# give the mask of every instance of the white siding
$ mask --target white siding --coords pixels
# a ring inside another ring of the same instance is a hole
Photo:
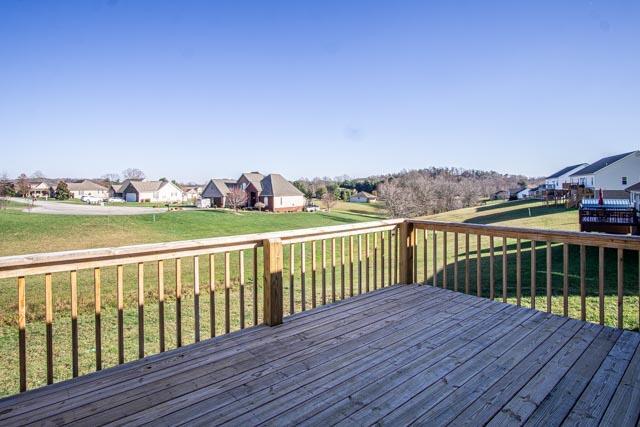
[[[281,197],[274,197],[274,209],[285,208],[300,207],[304,206],[304,196],[285,196]],[[266,201],[266,196],[265,199]]]

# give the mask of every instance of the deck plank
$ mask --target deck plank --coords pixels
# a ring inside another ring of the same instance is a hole
[[[453,420],[455,425],[484,424],[494,417],[497,412],[507,404],[516,393],[524,394],[530,397],[534,393],[546,394],[571,367],[600,332],[603,328],[598,325],[580,323],[581,329],[572,337],[566,343],[554,356],[538,354],[523,360],[515,366]],[[529,386],[523,389],[525,385]]]
[[[545,397],[540,396],[536,399],[528,399],[527,395],[523,396],[517,402],[513,401],[505,407],[513,412],[508,419],[502,418],[501,424],[523,423],[528,426],[540,426],[559,425],[569,412],[584,389],[620,336],[621,331],[610,328],[606,328],[590,345],[571,368]]]
[[[0,425],[56,424],[91,425],[243,425],[410,424],[569,425],[578,424],[637,425],[640,415],[640,335],[425,285],[395,285],[286,317],[282,325],[252,327],[123,365],[0,400]]]
[[[569,425],[586,424],[597,425],[604,414],[634,354],[640,340],[640,335],[634,332],[624,331],[621,335],[584,391],[562,424]]]

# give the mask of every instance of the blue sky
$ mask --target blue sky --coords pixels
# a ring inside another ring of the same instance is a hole
[[[51,176],[97,176],[131,167],[142,168],[150,179],[165,176],[186,181],[203,181],[210,177],[233,177],[244,171],[280,172],[289,178],[342,175],[361,176],[429,166],[455,166],[543,176],[567,164],[593,161],[602,156],[640,148],[640,1],[441,1],[321,1],[4,1],[0,2],[0,170],[12,175],[40,170]]]

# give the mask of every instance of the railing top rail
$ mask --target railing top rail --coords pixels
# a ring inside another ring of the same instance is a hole
[[[350,234],[393,227],[403,222],[402,218],[333,226],[229,236],[211,238],[125,246],[108,248],[90,249],[0,257],[0,278],[4,278],[74,270],[84,268],[101,267],[114,265],[200,255],[205,254],[254,248],[261,245],[265,239],[281,239],[283,243],[300,242],[329,237],[337,237]]]
[[[564,231],[558,230],[536,229],[495,225],[476,224],[468,223],[458,223],[416,219],[409,219],[408,221],[420,228],[425,228],[462,233],[479,234],[487,236],[514,238],[519,238],[529,240],[556,242],[590,246],[597,246],[635,250],[640,250],[640,237],[636,236],[622,235],[615,235],[603,233]]]

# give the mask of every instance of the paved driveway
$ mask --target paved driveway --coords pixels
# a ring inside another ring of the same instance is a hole
[[[166,208],[139,207],[123,206],[105,206],[81,204],[65,203],[53,201],[36,200],[33,208],[23,210],[26,212],[46,214],[77,215],[139,215],[166,212]],[[24,204],[27,200],[20,198],[11,198],[10,200]]]

